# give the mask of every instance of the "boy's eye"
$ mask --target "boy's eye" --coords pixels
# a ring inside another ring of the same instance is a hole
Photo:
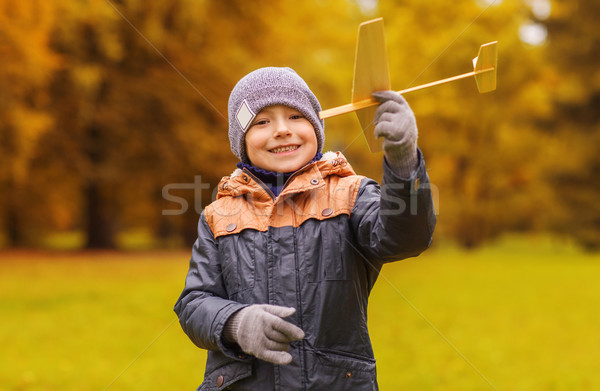
[[[257,121],[253,123],[253,127],[255,125],[263,125],[268,123],[269,122],[265,119],[261,119],[257,120]]]
[[[290,118],[295,120],[297,119],[301,119],[305,117],[301,114],[294,114],[290,116]]]

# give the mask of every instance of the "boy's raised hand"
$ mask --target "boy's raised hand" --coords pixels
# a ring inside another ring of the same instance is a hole
[[[375,126],[374,133],[376,138],[383,137],[383,147],[385,156],[388,163],[395,173],[404,178],[409,178],[417,167],[418,160],[417,149],[417,141],[418,133],[415,116],[405,99],[399,94],[391,90],[374,92],[372,96],[381,103],[377,109],[375,116]]]
[[[304,332],[296,326],[282,319],[295,313],[295,309],[290,307],[284,307],[264,304],[247,306],[230,317],[226,325],[226,337],[233,339],[241,347],[243,351],[260,359],[279,365],[289,364],[292,360],[292,356],[288,353],[290,342],[304,339]]]

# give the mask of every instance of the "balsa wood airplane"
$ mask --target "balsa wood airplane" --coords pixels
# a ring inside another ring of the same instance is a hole
[[[357,115],[371,152],[381,151],[381,142],[373,136],[374,118],[378,103],[371,95],[375,91],[391,89],[382,17],[360,24],[356,51],[352,95],[352,103],[345,105],[321,111],[318,116],[323,119],[354,111]],[[473,61],[474,71],[452,77],[398,91],[399,95],[473,76],[476,82],[479,93],[492,91],[496,89],[497,60],[497,40],[480,46],[478,55]]]

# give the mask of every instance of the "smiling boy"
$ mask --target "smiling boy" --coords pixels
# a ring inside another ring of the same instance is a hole
[[[238,169],[220,181],[217,199],[202,212],[184,289],[175,306],[182,328],[196,345],[209,351],[201,390],[377,390],[375,360],[368,333],[366,313],[369,294],[384,264],[420,254],[430,245],[435,221],[425,164],[417,145],[417,128],[413,113],[404,99],[391,90],[373,94],[381,102],[376,115],[375,135],[384,139],[384,174],[381,186],[373,180],[356,174],[341,152],[323,154],[324,124],[318,117],[320,104],[305,82],[292,69],[268,67],[255,70],[240,80],[231,92],[229,103],[229,136],[232,152],[239,158]]]

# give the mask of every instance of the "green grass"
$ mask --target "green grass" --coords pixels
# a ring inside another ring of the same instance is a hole
[[[433,248],[418,258],[385,266],[371,297],[369,323],[378,366],[379,383],[382,390],[494,390],[600,390],[600,375],[596,369],[600,358],[600,286],[596,281],[600,275],[600,256],[582,253],[574,248],[545,241],[512,240],[471,252],[447,247]],[[175,252],[98,252],[94,253],[2,252],[0,259],[0,390],[168,390],[194,390],[202,380],[205,354],[190,342],[180,328],[171,309],[182,288],[188,264],[188,251]]]

